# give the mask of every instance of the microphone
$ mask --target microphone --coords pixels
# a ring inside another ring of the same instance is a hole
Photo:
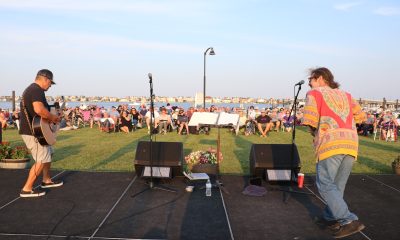
[[[296,86],[300,86],[306,82],[303,80],[302,80],[300,81],[299,82],[294,85]]]
[[[150,73],[148,73],[148,76],[151,83],[152,81],[152,74]]]

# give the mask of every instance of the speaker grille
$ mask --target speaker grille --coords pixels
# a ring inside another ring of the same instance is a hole
[[[172,167],[173,171],[173,175],[182,175],[183,153],[183,144],[180,142],[152,142],[151,149],[150,153],[150,142],[146,141],[140,141],[137,146],[135,158],[134,162],[135,170],[137,174],[141,174],[144,166],[150,166],[150,162],[151,156],[152,158],[152,166],[168,167]]]
[[[259,175],[260,172],[265,172],[266,169],[299,169],[300,160],[298,151],[296,145],[293,146],[293,163],[292,160],[292,144],[253,144],[251,148],[250,155],[250,168],[251,174],[255,175]]]

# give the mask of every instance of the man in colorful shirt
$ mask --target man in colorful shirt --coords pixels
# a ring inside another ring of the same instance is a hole
[[[357,103],[350,94],[339,89],[339,84],[335,82],[332,73],[326,68],[318,68],[310,71],[309,85],[312,89],[307,94],[306,105],[304,111],[303,124],[309,126],[314,137],[314,145],[317,163],[316,168],[316,183],[320,194],[325,201],[327,205],[323,213],[323,219],[320,221],[327,224],[330,229],[334,230],[333,237],[340,238],[351,235],[364,229],[365,227],[354,213],[350,212],[346,203],[343,198],[344,190],[354,162],[357,157],[358,151],[358,137],[355,124],[364,121],[366,117]]]

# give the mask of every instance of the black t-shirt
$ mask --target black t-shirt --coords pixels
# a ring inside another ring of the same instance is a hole
[[[263,116],[261,115],[256,118],[257,123],[266,124],[264,123],[268,123],[272,120],[271,119],[268,115]]]
[[[132,121],[133,120],[139,120],[139,113],[136,112],[135,114],[131,114]]]
[[[188,122],[188,117],[185,115],[178,115],[178,118],[177,118],[180,123],[187,122]]]
[[[121,125],[123,126],[127,126],[128,128],[131,124],[131,122],[126,119],[126,118],[121,116]]]
[[[31,124],[35,115],[38,115],[34,112],[33,103],[34,102],[42,102],[45,107],[49,110],[49,106],[45,97],[45,95],[44,91],[38,84],[34,83],[33,83],[27,87],[23,94],[23,97],[25,105],[29,119],[29,124]],[[22,101],[21,100],[20,107],[21,110],[19,114],[20,120],[20,127],[19,134],[28,135],[32,135],[32,133],[31,129],[28,124],[22,103]]]

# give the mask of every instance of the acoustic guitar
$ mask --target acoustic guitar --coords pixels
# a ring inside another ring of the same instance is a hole
[[[44,146],[47,145],[54,145],[56,142],[57,132],[60,128],[60,124],[58,123],[56,124],[48,121],[48,120],[36,115],[33,119],[32,124],[32,128],[34,136],[35,136],[40,144]],[[51,110],[50,112],[60,115],[65,106],[65,102],[63,97],[62,96],[63,102],[61,108],[58,102],[56,102],[52,107],[51,105]]]

